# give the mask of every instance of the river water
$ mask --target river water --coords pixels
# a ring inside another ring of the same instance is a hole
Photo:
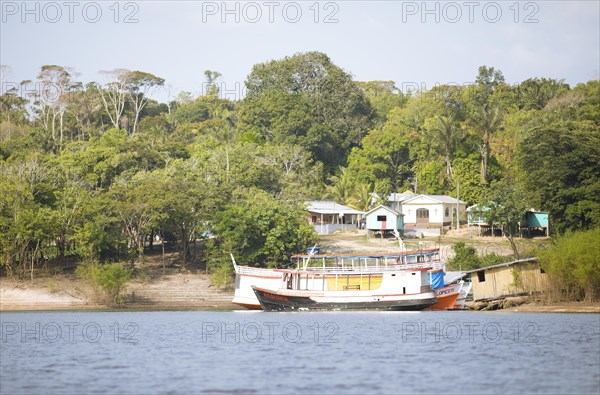
[[[566,394],[600,394],[600,314],[489,313],[456,311],[442,312],[323,312],[273,313],[242,311],[176,311],[170,312],[34,312],[1,314],[0,365],[0,394],[80,394],[84,393],[179,394],[398,394],[402,393],[463,394],[561,393]]]

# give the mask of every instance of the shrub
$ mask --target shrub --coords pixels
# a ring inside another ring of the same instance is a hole
[[[543,268],[549,275],[555,285],[559,285],[563,298],[580,300],[593,301],[600,299],[600,242],[600,227],[591,230],[571,233],[558,238],[548,249],[540,251],[539,257]]]
[[[477,254],[475,248],[471,246],[467,246],[464,242],[457,242],[452,247],[455,253],[454,257],[448,261],[448,269],[453,270],[471,270],[480,268],[482,264],[481,260]]]
[[[91,286],[98,298],[103,299],[103,302],[110,305],[118,305],[123,303],[123,298],[122,294],[126,287],[127,283],[130,279],[132,274],[132,269],[125,268],[122,263],[102,264],[91,263],[77,267],[76,272],[78,277],[88,282]]]

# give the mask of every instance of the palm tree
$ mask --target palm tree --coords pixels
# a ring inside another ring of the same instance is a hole
[[[480,152],[481,154],[481,164],[480,179],[483,184],[488,184],[488,171],[490,151],[490,141],[492,136],[501,126],[503,117],[499,107],[486,103],[481,106],[479,110],[475,115],[473,121],[475,127],[481,138]]]
[[[458,134],[459,130],[456,125],[453,116],[437,116],[435,123],[431,131],[434,132],[433,140],[439,143],[438,149],[444,158],[446,170],[446,178],[449,183],[453,178],[453,172],[451,160],[454,149],[459,138]]]
[[[360,183],[355,186],[352,196],[351,196],[348,201],[349,206],[365,212],[369,210],[373,198],[371,194],[371,185],[367,183]]]
[[[334,199],[337,202],[341,204],[346,204],[353,193],[354,187],[354,183],[351,179],[350,174],[348,173],[346,168],[340,166],[338,174],[331,177],[330,178],[331,185],[326,188],[326,192],[325,197]]]

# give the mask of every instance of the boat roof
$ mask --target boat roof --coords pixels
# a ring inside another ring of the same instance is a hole
[[[449,284],[462,278],[466,276],[468,274],[464,272],[454,271],[446,271],[445,274],[444,280],[446,284]]]
[[[339,275],[355,275],[360,274],[364,275],[402,272],[411,271],[409,272],[427,271],[431,270],[432,266],[415,267],[398,265],[397,267],[375,267],[366,269],[362,268],[358,270],[334,270],[328,271],[314,270],[317,268],[309,268],[308,270],[298,269],[272,269],[276,272],[295,274],[322,276]]]
[[[430,249],[409,251],[393,252],[362,254],[353,253],[341,254],[304,254],[294,255],[289,259],[298,259],[303,258],[320,259],[351,258],[359,259],[376,258],[397,258],[406,256],[419,255],[423,255],[425,256],[439,254],[439,248],[433,248],[435,249]]]

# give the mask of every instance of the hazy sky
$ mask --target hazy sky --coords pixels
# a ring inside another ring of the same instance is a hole
[[[508,83],[517,83],[531,77],[561,78],[571,85],[598,78],[600,67],[600,1],[459,1],[455,2],[415,1],[259,1],[253,2],[169,1],[81,1],[27,2],[1,0],[0,64],[4,65],[3,85],[35,78],[42,65],[53,64],[72,67],[82,81],[104,81],[98,71],[119,68],[151,72],[165,79],[167,84],[158,99],[174,97],[182,90],[200,94],[206,68],[222,73],[222,93],[233,99],[243,92],[243,83],[253,65],[301,52],[317,50],[327,53],[334,63],[348,71],[358,80],[394,80],[399,88],[418,86],[424,90],[443,83],[467,84],[473,81],[480,65],[493,66],[502,71]]]

